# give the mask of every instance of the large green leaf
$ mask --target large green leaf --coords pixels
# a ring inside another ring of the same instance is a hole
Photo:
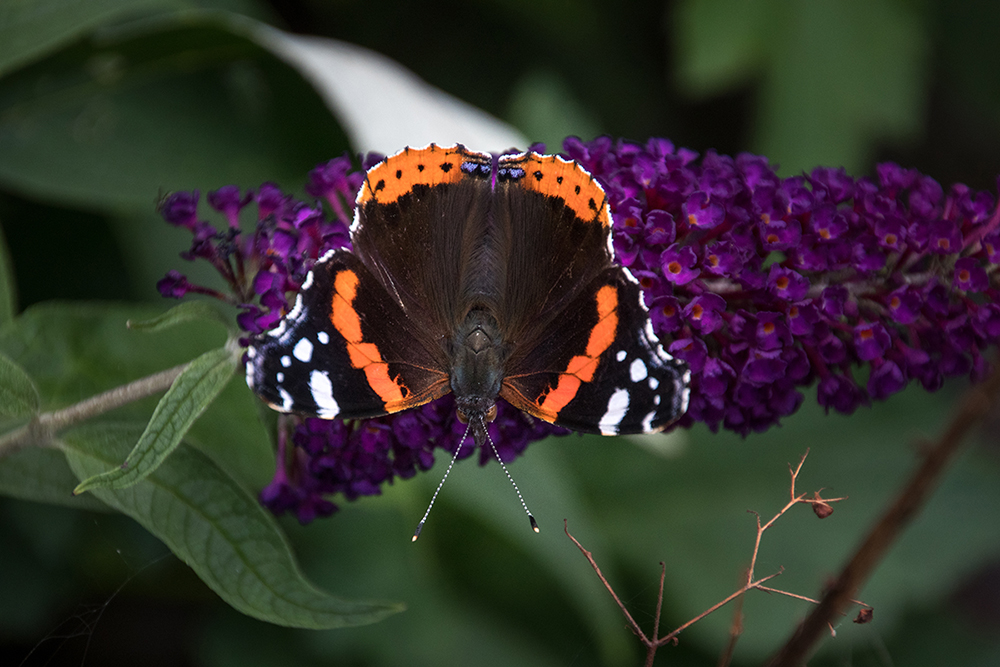
[[[158,404],[143,433],[123,464],[111,470],[85,480],[73,491],[77,494],[96,488],[120,489],[133,485],[154,471],[180,443],[194,422],[214,400],[230,380],[237,365],[237,355],[228,346],[205,353],[190,363],[176,379]]]
[[[275,520],[257,501],[197,450],[182,445],[143,481],[124,489],[94,488],[94,494],[104,502],[135,519],[167,545],[180,558],[194,569],[200,578],[233,607],[250,616],[281,625],[317,629],[369,624],[403,609],[398,603],[354,602],[326,594],[305,581]],[[94,475],[123,457],[142,430],[139,425],[105,424],[77,428],[60,439],[74,473],[82,479]]]
[[[0,80],[0,182],[17,191],[77,205],[126,210],[152,207],[157,193],[164,189],[211,189],[229,183],[253,186],[267,180],[297,189],[309,168],[346,150],[347,140],[313,88],[290,67],[248,37],[255,24],[247,19],[222,13],[193,11],[144,21],[96,34]]]

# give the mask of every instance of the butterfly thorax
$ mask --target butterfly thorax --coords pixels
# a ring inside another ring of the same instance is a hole
[[[449,354],[451,362],[450,383],[455,396],[460,420],[472,424],[473,433],[478,441],[485,423],[495,418],[495,403],[501,387],[504,364],[507,354],[496,320],[486,309],[474,308],[467,314],[465,319],[457,328],[449,346]]]

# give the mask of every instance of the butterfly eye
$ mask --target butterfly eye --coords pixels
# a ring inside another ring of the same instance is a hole
[[[466,414],[461,410],[457,410],[457,417],[460,422],[460,423],[467,424],[468,422],[468,418]]]
[[[495,404],[490,407],[485,416],[486,422],[490,423],[494,421],[497,415],[497,405]]]

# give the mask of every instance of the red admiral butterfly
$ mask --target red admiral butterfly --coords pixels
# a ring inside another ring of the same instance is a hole
[[[274,409],[329,418],[368,418],[406,410],[454,391],[460,420],[469,423],[477,447],[486,442],[486,424],[495,417],[497,396],[532,416],[578,431],[609,435],[659,431],[682,415],[687,406],[689,370],[664,351],[655,335],[637,283],[628,270],[615,264],[611,240],[611,217],[606,195],[598,183],[576,162],[532,153],[498,156],[433,145],[420,149],[406,149],[369,169],[358,197],[351,233],[353,248],[328,252],[311,270],[293,308],[277,327],[257,338],[248,351],[247,382]]]

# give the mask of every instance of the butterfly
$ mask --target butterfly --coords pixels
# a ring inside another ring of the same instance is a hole
[[[362,419],[400,412],[454,392],[458,418],[468,424],[477,446],[483,446],[499,398],[539,419],[577,431],[607,435],[655,432],[671,424],[687,409],[690,374],[685,364],[666,353],[653,331],[639,285],[627,269],[616,263],[612,242],[612,219],[606,194],[596,180],[576,162],[532,152],[499,156],[435,144],[394,154],[368,170],[357,198],[349,248],[332,249],[312,267],[292,308],[277,327],[255,338],[247,351],[247,384],[276,410],[328,418]]]

